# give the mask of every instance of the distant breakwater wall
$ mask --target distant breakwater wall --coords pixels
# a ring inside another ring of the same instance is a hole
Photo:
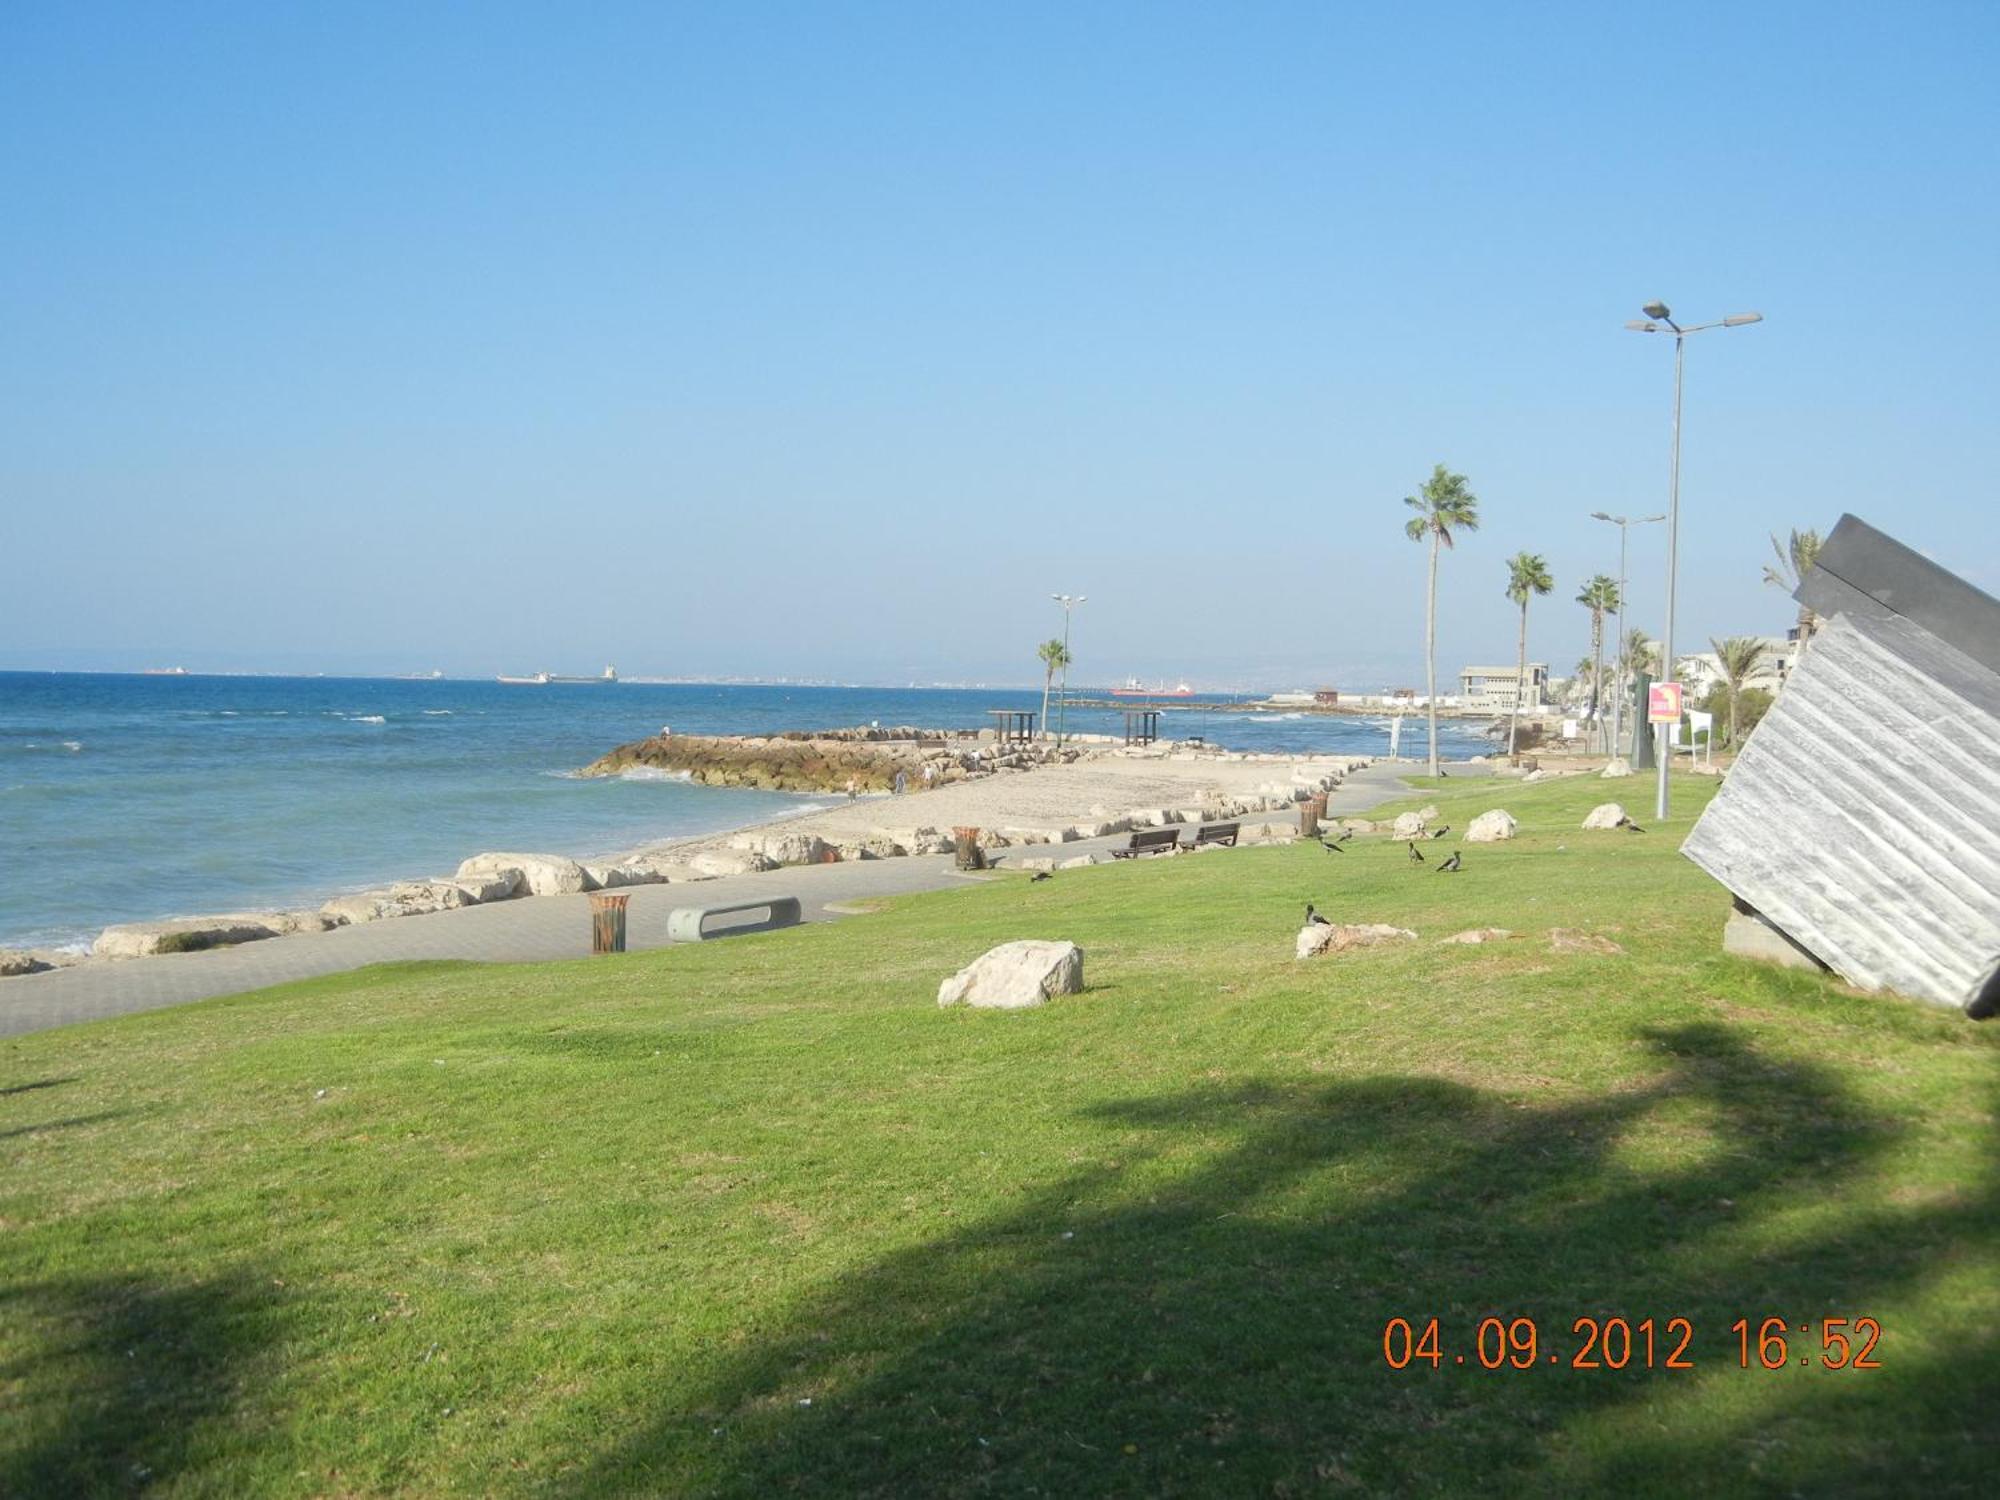
[[[885,791],[892,789],[899,771],[915,786],[929,766],[933,785],[1004,770],[1020,769],[1054,760],[1075,760],[1082,753],[1073,742],[1061,750],[1042,744],[999,744],[992,731],[954,731],[866,726],[858,728],[759,736],[711,736],[665,733],[616,747],[578,771],[584,777],[620,776],[642,768],[674,775],[709,786],[753,788],[789,792]]]

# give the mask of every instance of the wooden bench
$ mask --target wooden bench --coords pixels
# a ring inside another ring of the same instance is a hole
[[[1114,859],[1132,858],[1145,854],[1159,854],[1171,852],[1179,847],[1179,828],[1171,826],[1132,832],[1127,848],[1111,850]]]
[[[1237,844],[1240,828],[1237,822],[1207,823],[1199,825],[1193,840],[1194,846],[1217,844],[1233,847]]]
[[[696,942],[714,938],[775,929],[799,924],[802,920],[802,903],[795,897],[774,897],[766,899],[698,907],[680,907],[672,910],[668,919],[668,937],[670,942]],[[706,928],[710,919],[752,912],[766,912],[764,919],[729,924],[713,931]]]

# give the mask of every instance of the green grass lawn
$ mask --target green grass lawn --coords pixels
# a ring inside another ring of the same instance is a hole
[[[1990,1493],[2000,1451],[2000,1209],[1995,1110],[2000,1028],[1719,956],[1726,896],[1674,852],[1709,784],[1688,781],[1676,821],[1638,835],[1577,830],[1606,784],[1452,782],[1426,794],[1458,829],[1492,805],[1523,820],[1513,843],[1470,847],[1459,876],[1414,870],[1393,842],[1255,849],[968,885],[836,924],[619,958],[536,966],[402,965],[0,1043],[0,1494],[1300,1494],[1324,1492]],[[937,1010],[939,979],[999,940],[1070,937],[1086,948],[1087,993],[1021,1014]],[[1785,1369],[1739,1368],[1737,1318],[1878,1320],[1877,1370],[1797,1365],[1820,1345],[1795,1333]],[[1570,1368],[1577,1317],[1655,1319],[1691,1321],[1690,1370]],[[1297,964],[1292,943],[1307,899],[1336,918],[1413,926],[1422,942]],[[1484,1316],[1538,1320],[1534,1367],[1481,1369],[1474,1330]],[[1442,1365],[1385,1366],[1383,1327],[1440,1318]],[[1622,955],[1551,953],[1552,925],[1610,936]],[[1437,946],[1451,931],[1493,924],[1523,935],[1499,945]]]

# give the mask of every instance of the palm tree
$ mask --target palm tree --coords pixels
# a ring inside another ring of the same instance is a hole
[[[1621,602],[1617,582],[1606,575],[1600,574],[1590,578],[1577,597],[1577,602],[1590,610],[1592,633],[1592,691],[1590,703],[1590,721],[1598,726],[1601,748],[1602,725],[1598,722],[1602,685],[1603,649],[1603,631],[1605,616],[1620,609]]]
[[[1789,594],[1794,593],[1815,564],[1822,546],[1822,538],[1815,529],[1799,530],[1790,531],[1789,545],[1780,542],[1773,532],[1769,538],[1778,562],[1778,567],[1765,566],[1763,578],[1766,584],[1780,588]],[[1803,652],[1817,626],[1817,615],[1801,603],[1797,617],[1800,651]]]
[[[1658,652],[1656,644],[1650,641],[1642,628],[1633,627],[1626,634],[1620,646],[1617,667],[1618,690],[1622,693],[1630,692],[1630,681],[1640,673],[1657,675]]]
[[[1749,679],[1755,675],[1768,648],[1763,641],[1749,637],[1732,637],[1720,639],[1711,638],[1710,643],[1718,662],[1725,685],[1729,710],[1729,745],[1734,749],[1737,739],[1738,703],[1742,692]]]
[[[1526,666],[1526,639],[1529,602],[1532,596],[1551,594],[1554,585],[1545,558],[1522,551],[1508,561],[1509,580],[1505,595],[1519,607],[1520,617],[1517,651],[1517,685],[1509,724],[1508,751],[1510,758],[1516,754],[1516,734],[1520,704],[1525,692]]]
[[[1045,683],[1041,714],[1042,733],[1046,738],[1047,726],[1048,702],[1055,674],[1073,663],[1068,651],[1061,639],[1051,638],[1037,647],[1037,655],[1045,665]]]
[[[1406,523],[1406,535],[1413,541],[1430,540],[1426,617],[1426,669],[1428,724],[1428,775],[1438,776],[1435,658],[1435,614],[1437,567],[1440,546],[1453,546],[1453,530],[1473,531],[1478,528],[1477,499],[1468,488],[1466,478],[1438,464],[1417,495],[1405,497],[1404,503],[1418,514]]]

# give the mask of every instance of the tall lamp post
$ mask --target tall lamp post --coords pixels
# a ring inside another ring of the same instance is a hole
[[[1055,594],[1051,597],[1062,606],[1064,612],[1063,653],[1062,675],[1058,701],[1059,724],[1058,729],[1058,749],[1062,746],[1066,733],[1066,698],[1071,616],[1074,606],[1087,602],[1087,596],[1062,594]]]
[[[1618,624],[1619,660],[1623,659],[1626,647],[1626,636],[1624,624],[1627,581],[1627,544],[1630,526],[1654,523],[1667,520],[1664,514],[1635,518],[1614,516],[1602,511],[1592,513],[1591,518],[1617,525],[1620,529],[1620,570],[1618,578],[1618,608],[1616,612]],[[1612,737],[1614,755],[1624,755],[1622,732],[1622,705],[1626,688],[1621,671],[1618,693],[1614,695]]]
[[[1661,331],[1661,324],[1675,336],[1675,365],[1668,529],[1666,599],[1661,668],[1666,680],[1675,681],[1674,639],[1677,565],[1683,357],[1686,337],[1715,328],[1737,327],[1762,322],[1762,314],[1755,311],[1731,315],[1713,323],[1683,327],[1674,321],[1665,302],[1657,301],[1643,306],[1644,319],[1627,322],[1628,330],[1649,334]],[[1664,820],[1669,814],[1669,775],[1672,743],[1666,725],[1656,726],[1658,770],[1655,817]]]

